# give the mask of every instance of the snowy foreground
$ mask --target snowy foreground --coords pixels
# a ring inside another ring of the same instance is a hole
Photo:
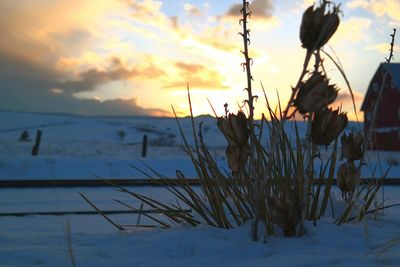
[[[400,217],[388,216],[384,219],[353,225],[335,226],[330,221],[322,222],[316,227],[309,225],[307,236],[300,238],[283,238],[277,237],[269,238],[266,243],[260,242],[252,242],[249,238],[249,225],[231,230],[223,230],[204,226],[196,228],[177,228],[170,230],[135,231],[128,233],[117,233],[97,217],[69,217],[72,234],[72,247],[77,266],[243,266],[391,266],[400,266]],[[71,266],[65,229],[63,228],[66,218],[32,217],[17,221],[13,218],[1,218],[2,233],[0,237],[0,266]]]
[[[75,215],[58,217],[52,216],[0,217],[0,266],[71,266],[69,239],[77,266],[263,266],[400,266],[400,208],[393,208],[385,211],[384,215],[375,220],[371,217],[362,222],[336,226],[331,219],[324,219],[315,227],[310,222],[307,226],[307,235],[300,238],[285,238],[280,235],[256,242],[252,242],[249,237],[250,225],[230,230],[225,230],[202,226],[195,228],[180,226],[169,230],[155,229],[138,229],[134,227],[127,233],[119,232],[101,217],[97,215],[79,216]],[[34,208],[38,210],[85,210],[88,206],[79,197],[77,191],[83,192],[102,208],[119,208],[109,200],[117,198],[137,206],[137,204],[127,196],[108,188],[87,189],[86,187],[60,190],[30,189],[4,189],[2,193],[2,211],[25,211]],[[152,188],[129,189],[168,201],[172,198],[161,189]],[[121,224],[136,224],[136,217],[132,215],[113,215],[112,219]],[[386,196],[391,198],[388,203],[400,203],[400,198],[397,187],[386,187]],[[67,234],[66,225],[69,221],[71,234]]]
[[[259,242],[252,242],[249,237],[250,224],[230,230],[225,230],[202,226],[195,228],[181,225],[169,230],[130,227],[128,232],[120,232],[98,215],[38,216],[15,217],[11,216],[0,217],[0,266],[72,266],[71,252],[77,266],[299,266],[400,266],[400,206],[385,210],[384,215],[371,216],[364,221],[336,226],[331,218],[324,219],[315,226],[307,224],[307,235],[300,238],[285,238],[278,234],[265,240],[262,235]],[[139,158],[166,175],[173,177],[176,169],[181,169],[189,177],[196,177],[190,162],[178,147],[182,142],[174,119],[81,117],[74,116],[0,112],[0,180],[13,179],[96,179],[95,175],[110,178],[143,178],[141,174],[133,170],[128,164],[140,165]],[[140,203],[111,188],[94,188],[1,189],[0,190],[0,213],[36,211],[80,211],[92,209],[77,194],[81,191],[102,209],[124,209],[110,199],[117,198],[138,207]],[[222,168],[226,167],[223,150],[224,140],[216,128],[213,118],[203,117],[198,120],[205,122],[203,129],[206,140]],[[27,130],[33,140],[37,129],[44,131],[39,157],[31,157],[30,152],[34,142],[18,142],[21,131]],[[160,187],[137,187],[128,189],[168,202],[175,201],[173,197]],[[388,177],[400,178],[400,156],[395,153],[382,153],[382,170],[391,163],[397,165],[392,167]],[[400,203],[400,187],[385,186],[386,205]],[[135,225],[137,221],[136,214],[111,215],[117,223]],[[143,134],[148,134],[149,142],[148,158],[140,158]],[[190,120],[182,119],[182,127],[190,140]],[[377,154],[370,154],[371,160],[376,160]],[[122,139],[118,131],[124,131],[125,135]],[[143,218],[140,223],[150,224]],[[70,232],[66,229],[69,222]],[[367,169],[365,176],[370,175]]]

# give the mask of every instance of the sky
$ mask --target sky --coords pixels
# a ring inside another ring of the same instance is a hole
[[[238,23],[238,0],[176,0],[172,1],[140,0],[18,0],[1,0],[0,5],[0,110],[32,112],[69,113],[87,115],[136,115],[171,116],[171,104],[181,117],[189,114],[186,86],[190,87],[194,115],[213,113],[208,99],[219,116],[224,114],[224,104],[228,103],[230,111],[235,112],[242,106],[246,96],[246,78],[242,68],[242,41],[238,33],[241,29]],[[250,5],[253,15],[249,23],[251,33],[250,56],[255,59],[252,67],[254,94],[259,96],[256,106],[256,117],[267,111],[261,87],[262,83],[271,104],[276,107],[278,98],[285,104],[300,74],[305,54],[299,39],[299,29],[302,13],[314,1],[304,0],[252,0]],[[400,0],[347,0],[341,2],[341,22],[338,30],[325,49],[337,53],[354,91],[358,110],[373,73],[388,55],[390,36],[394,28],[400,29]],[[348,112],[350,119],[354,119],[349,92],[338,70],[326,59],[326,70],[331,79],[340,89],[339,96],[334,106],[342,105],[342,109]],[[395,44],[394,61],[400,61],[400,35]]]

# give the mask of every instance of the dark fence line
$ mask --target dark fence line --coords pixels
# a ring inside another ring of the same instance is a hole
[[[0,188],[35,188],[58,187],[108,187],[116,185],[123,186],[156,186],[173,185],[182,184],[175,179],[111,179],[107,181],[99,179],[69,179],[51,180],[45,179],[43,180],[0,180]],[[200,181],[197,179],[186,179],[187,183],[191,185],[200,185]]]
[[[61,179],[59,180],[0,180],[0,188],[35,188],[58,187],[109,187],[114,185],[125,186],[133,186],[137,187],[142,186],[153,186],[176,185],[183,185],[183,182],[175,179],[109,179],[110,183],[100,179]],[[400,185],[400,178],[386,178],[384,181],[384,185]],[[199,185],[201,184],[199,179],[192,178],[190,179],[186,179],[185,183],[192,185]],[[372,183],[381,182],[381,179],[375,179],[367,178],[362,180],[364,184],[365,183]],[[321,181],[317,180],[314,180],[314,184],[317,184]],[[333,183],[336,184],[336,178]],[[325,183],[326,179],[321,182]]]
[[[48,215],[53,216],[76,215],[96,215],[100,214],[94,210],[92,210],[90,211],[56,211],[34,212],[14,212],[0,213],[0,217],[11,216],[17,217],[21,217],[35,215],[43,216]],[[168,211],[164,210],[154,209],[150,209],[148,210],[102,210],[102,214],[103,213],[107,215],[120,214],[137,214],[141,213],[141,214],[145,213],[148,214],[165,213]],[[192,210],[190,209],[186,209],[182,210],[176,210],[176,212],[182,211],[183,212],[192,212]]]

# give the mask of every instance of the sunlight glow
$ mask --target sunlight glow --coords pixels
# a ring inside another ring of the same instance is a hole
[[[0,2],[0,10],[3,26],[0,30],[3,40],[0,44],[0,55],[6,55],[12,64],[33,68],[24,72],[20,67],[15,77],[31,74],[38,79],[38,86],[31,90],[43,92],[44,98],[50,97],[63,103],[81,104],[94,99],[111,100],[120,100],[133,108],[126,110],[127,114],[133,114],[137,111],[151,115],[162,114],[161,109],[170,115],[170,105],[174,105],[181,114],[188,114],[187,106],[186,83],[190,85],[195,114],[212,114],[207,98],[211,101],[219,115],[224,113],[223,106],[227,101],[232,112],[238,110],[246,96],[246,77],[240,65],[243,61],[241,37],[237,34],[241,29],[236,15],[227,13],[236,2],[232,0],[216,1],[209,3],[198,1],[179,3],[172,1],[141,0],[133,1],[84,1],[64,0],[44,1],[40,7],[30,0],[13,1],[5,0]],[[272,6],[263,5],[264,10],[258,10],[250,21],[251,36],[250,56],[254,58],[252,69],[254,93],[260,97],[256,105],[256,116],[260,117],[266,109],[260,82],[264,84],[271,106],[277,106],[278,93],[283,104],[287,100],[300,72],[305,52],[300,43],[298,36],[299,26],[303,9],[313,1],[298,0],[292,1],[274,1]],[[342,7],[344,15],[338,31],[330,44],[340,58],[355,92],[358,96],[356,100],[358,109],[374,71],[387,54],[389,29],[400,26],[400,18],[395,16],[399,6],[396,1],[366,1],[344,0]],[[335,84],[341,89],[341,94],[348,95],[346,85],[333,65],[328,65],[327,70]],[[351,102],[344,96],[343,109],[347,110],[350,118],[354,118]],[[24,108],[23,101],[16,101],[14,105],[20,105],[19,110]],[[73,111],[73,105],[67,104],[64,109]],[[395,52],[400,51],[397,43]],[[384,9],[385,5],[394,10]]]

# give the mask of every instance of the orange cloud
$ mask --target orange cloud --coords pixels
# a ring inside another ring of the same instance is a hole
[[[354,111],[353,100],[350,94],[347,90],[343,89],[341,91],[340,89],[338,96],[332,106],[337,107],[342,107],[342,110],[347,112],[348,116],[350,120],[356,120],[355,112]],[[364,98],[364,94],[361,93],[356,91],[353,91],[354,99],[354,101],[356,108],[358,119],[362,120],[361,112],[360,109],[362,102]]]
[[[346,104],[351,103],[352,105],[353,101],[351,95],[349,92],[341,92],[345,90],[344,89],[340,91],[339,92],[338,97],[337,97],[335,102],[339,104],[340,103]],[[360,105],[364,98],[364,94],[361,93],[356,91],[353,91],[354,100],[357,106],[361,106]]]
[[[188,44],[194,47],[206,47],[220,51],[236,51],[240,50],[240,42],[238,42],[235,34],[231,33],[237,29],[233,29],[232,21],[223,19],[224,16],[220,16],[214,22],[207,21],[208,25],[201,24],[202,26],[200,31],[187,21],[181,21],[181,17],[175,16],[169,17],[165,14],[161,12],[162,3],[157,1],[149,0],[145,0],[141,2],[125,0],[131,11],[131,19],[140,25],[153,26],[154,28],[146,30],[140,29],[136,29],[151,38],[158,39],[159,35],[151,35],[156,30],[168,35],[171,39],[171,41],[175,41],[177,45],[187,46]],[[256,0],[251,5],[259,16],[265,18],[267,17],[264,4],[259,4],[265,1]],[[193,15],[199,16],[202,12],[199,8],[191,4],[183,4],[184,11]],[[234,25],[238,25],[236,19]],[[272,17],[270,21],[275,21]],[[225,16],[227,19],[229,16]]]
[[[225,78],[217,71],[208,66],[198,64],[194,64],[182,62],[175,62],[175,66],[179,75],[173,76],[175,77],[170,77],[166,83],[163,87],[166,88],[175,88],[179,89],[181,88],[185,88],[187,83],[191,86],[189,87],[199,89],[204,89],[219,90],[228,88],[224,83]]]
[[[240,52],[242,44],[240,38],[236,33],[240,30],[236,20],[222,18],[211,21],[205,16],[193,18],[193,16],[171,17],[162,12],[162,1],[147,0],[89,1],[61,0],[41,1],[22,0],[18,1],[5,0],[0,2],[0,33],[2,37],[0,44],[0,56],[7,55],[15,66],[14,77],[29,77],[29,84],[17,83],[19,95],[35,96],[34,91],[40,91],[38,101],[49,97],[61,106],[60,100],[78,105],[76,92],[86,92],[87,100],[99,96],[103,99],[134,98],[147,107],[153,106],[168,108],[169,104],[149,102],[147,92],[154,88],[166,98],[174,90],[157,90],[164,87],[179,90],[185,89],[188,81],[192,89],[221,91],[219,95],[226,95],[228,88],[238,88],[237,99],[241,99],[243,74],[240,65],[243,58]],[[265,18],[272,14],[272,2],[256,0],[251,5],[256,23],[257,16]],[[253,72],[255,79],[262,77],[271,65],[265,68],[263,59],[268,58],[264,48],[251,47],[251,56],[256,57],[255,68],[259,65],[263,72],[259,75]],[[181,5],[182,9],[176,14],[196,13],[196,7],[206,15],[208,6],[202,9],[192,5]],[[90,102],[93,107],[100,108],[102,102]],[[135,107],[138,112],[147,112]],[[170,101],[178,101],[172,96]],[[10,88],[9,93],[16,96]],[[206,90],[202,96],[210,93]],[[79,99],[80,103],[89,103]],[[29,69],[21,68],[28,65]],[[111,106],[120,102],[113,102]]]
[[[0,43],[0,51],[18,57],[35,62],[52,61],[60,52],[66,52],[70,53],[81,49],[86,40],[98,32],[98,27],[96,23],[107,14],[114,11],[122,8],[121,4],[103,0],[94,2],[92,1],[56,0],[43,2],[22,0],[23,1],[0,1],[0,18],[1,23],[0,32],[2,39]]]
[[[64,83],[64,88],[69,90],[73,92],[86,91],[90,91],[95,90],[98,85],[105,84],[111,81],[138,79],[142,80],[149,79],[157,78],[165,75],[164,71],[156,66],[151,62],[141,65],[128,66],[123,63],[118,57],[111,57],[108,61],[107,67],[102,69],[96,68],[90,68],[79,73],[78,73],[76,78],[68,81]]]

